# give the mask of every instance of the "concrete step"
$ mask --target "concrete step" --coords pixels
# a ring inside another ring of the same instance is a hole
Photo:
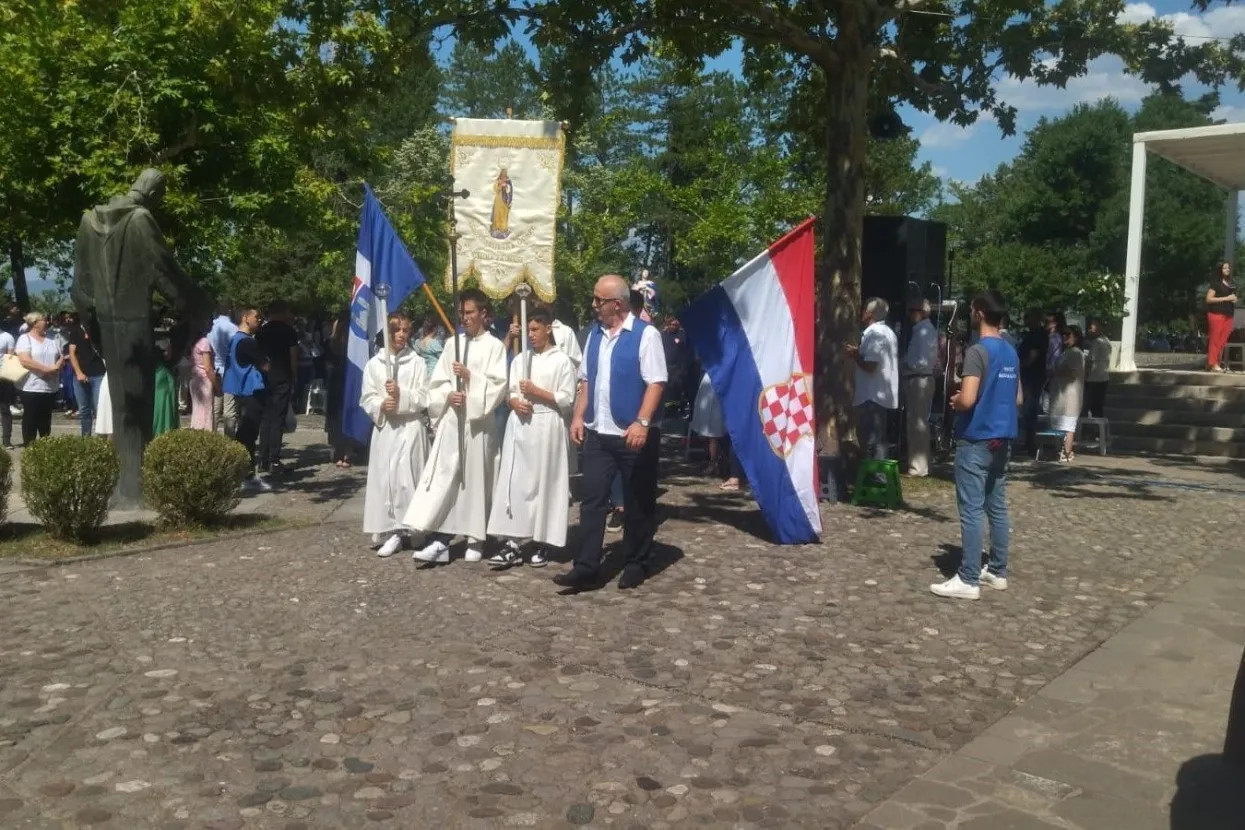
[[[1106,405],[1108,409],[1198,413],[1212,414],[1217,413],[1245,413],[1245,401],[1233,400],[1231,395],[1216,395],[1212,397],[1183,397],[1175,395],[1159,396],[1144,394],[1117,393],[1113,390],[1108,390]]]
[[[1113,434],[1111,448],[1113,452],[1130,453],[1128,452],[1162,455],[1197,456],[1207,456],[1237,458],[1245,458],[1245,444],[1210,441],[1187,440],[1176,438],[1160,438],[1117,435]]]
[[[1211,426],[1199,426],[1180,424],[1145,424],[1111,421],[1111,430],[1113,437],[1136,437],[1162,439],[1175,439],[1202,442],[1235,443],[1245,444],[1245,428],[1227,428]]]
[[[1218,401],[1245,408],[1245,387],[1231,386],[1211,386],[1148,384],[1120,384],[1110,383],[1107,391],[1108,401],[1118,400],[1145,399]]]
[[[1135,408],[1135,401],[1125,400],[1107,404],[1106,416],[1112,425],[1121,424],[1154,425],[1164,424],[1200,427],[1245,428],[1245,412],[1238,408],[1219,408],[1205,409],[1196,407],[1155,405]],[[1214,404],[1219,402],[1203,401],[1178,401],[1183,404]]]
[[[1111,386],[1171,386],[1234,387],[1245,388],[1245,373],[1235,372],[1218,373],[1187,371],[1141,370],[1133,372],[1112,372],[1110,376]]]

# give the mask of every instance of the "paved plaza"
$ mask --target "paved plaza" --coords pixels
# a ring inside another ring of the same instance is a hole
[[[564,597],[549,580],[558,567],[495,572],[483,564],[420,568],[407,555],[380,561],[357,532],[363,471],[318,470],[251,507],[319,523],[264,535],[62,566],[0,566],[0,826],[7,828],[331,828],[678,827],[1032,830],[1218,830],[1214,813],[1225,805],[1217,762],[1229,694],[1245,633],[1244,470],[1084,457],[1073,467],[1018,465],[1011,491],[1014,525],[1012,587],[975,603],[938,600],[926,588],[958,558],[958,524],[949,483],[912,487],[907,509],[893,513],[826,505],[824,544],[790,549],[770,545],[748,498],[721,492],[671,464],[664,482],[658,572],[639,591],[600,590]]]

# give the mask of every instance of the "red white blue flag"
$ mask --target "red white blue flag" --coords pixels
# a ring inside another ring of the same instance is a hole
[[[726,425],[734,449],[766,521],[780,544],[799,544],[817,541],[820,533],[813,378],[815,307],[813,219],[809,219],[697,300],[679,317],[721,403]]]

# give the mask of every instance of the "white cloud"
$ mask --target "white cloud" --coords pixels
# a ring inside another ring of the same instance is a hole
[[[1245,31],[1245,8],[1237,5],[1231,5],[1214,8],[1203,14],[1191,14],[1183,11],[1159,16],[1156,10],[1149,2],[1127,4],[1116,20],[1124,23],[1139,24],[1156,18],[1170,24],[1176,34],[1194,39],[1217,38],[1228,38]]]
[[[971,139],[980,127],[993,123],[993,117],[988,114],[982,114],[974,124],[965,127],[949,122],[933,122],[922,131],[918,137],[919,144],[924,148],[931,149],[943,149],[957,146]]]
[[[1001,100],[1023,111],[1063,111],[1077,104],[1097,101],[1110,96],[1125,105],[1139,103],[1150,91],[1150,86],[1138,78],[1125,74],[1122,62],[1117,57],[1101,57],[1090,62],[1084,75],[1069,80],[1063,88],[1010,77],[1003,79],[998,86],[998,93]]]
[[[1136,77],[1126,73],[1122,62],[1117,57],[1105,56],[1091,62],[1083,75],[1069,80],[1065,87],[1043,86],[1031,81],[1021,81],[1011,77],[1003,78],[997,86],[1000,99],[1020,110],[1039,113],[1064,111],[1077,104],[1094,102],[1110,96],[1126,106],[1137,104],[1151,91],[1150,86]],[[1245,31],[1245,6],[1237,5],[1218,7],[1200,15],[1183,12],[1159,15],[1154,6],[1146,2],[1128,3],[1117,18],[1120,22],[1138,24],[1157,18],[1170,23],[1177,35],[1200,40],[1207,38],[1228,38]]]
[[[1233,105],[1220,105],[1211,112],[1212,119],[1219,121],[1225,121],[1229,123],[1234,123],[1245,122],[1245,106]]]

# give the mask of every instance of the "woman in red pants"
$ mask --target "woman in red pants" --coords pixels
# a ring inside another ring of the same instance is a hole
[[[1207,367],[1209,371],[1222,372],[1220,357],[1233,329],[1234,307],[1238,297],[1229,281],[1231,277],[1231,265],[1222,261],[1212,277],[1205,299],[1208,322],[1208,354]]]

